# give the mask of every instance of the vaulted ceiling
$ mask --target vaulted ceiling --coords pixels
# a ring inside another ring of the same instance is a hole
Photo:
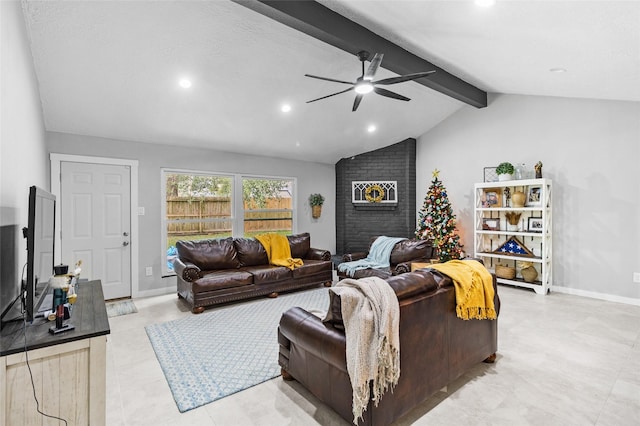
[[[23,6],[40,90],[46,130],[126,140],[196,147],[330,163],[412,137],[418,137],[461,108],[476,108],[417,82],[405,82],[388,88],[412,99],[406,103],[373,94],[366,95],[357,112],[352,112],[353,92],[309,104],[305,101],[345,89],[345,85],[303,77],[305,73],[352,81],[362,74],[357,56],[319,39],[246,6],[246,0],[237,2],[223,1],[23,1]],[[497,1],[492,8],[480,8],[471,0],[447,1],[366,1],[322,0],[320,4],[443,70],[484,92],[634,101],[640,101],[640,1]],[[390,54],[387,65],[384,60],[375,78],[393,77],[395,60]],[[187,90],[178,85],[180,78],[189,78],[192,84]],[[287,102],[292,110],[284,114],[280,107]],[[371,124],[376,126],[376,132],[366,131]]]

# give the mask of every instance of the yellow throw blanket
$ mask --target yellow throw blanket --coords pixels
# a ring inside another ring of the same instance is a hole
[[[292,258],[289,242],[286,236],[274,233],[258,234],[255,238],[262,244],[266,251],[269,259],[269,263],[273,265],[286,267],[292,270],[296,267],[299,267],[303,265],[303,261],[298,258]]]
[[[497,319],[494,303],[494,295],[493,280],[491,275],[484,265],[476,261],[470,261],[452,260],[444,263],[430,265],[430,268],[438,271],[448,276],[453,280],[456,298],[456,313],[458,317],[464,320],[475,319]]]

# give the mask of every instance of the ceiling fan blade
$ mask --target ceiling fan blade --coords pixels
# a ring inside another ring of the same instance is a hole
[[[305,103],[309,103],[324,99],[340,94],[345,93],[354,89],[354,87],[352,87],[345,90],[328,95],[315,99],[308,101]]]
[[[371,62],[366,72],[363,77],[365,79],[373,80],[373,78],[379,66],[380,65],[384,55],[380,53],[376,53],[371,61]]]
[[[363,97],[363,95],[362,94],[358,94],[355,99],[354,102],[352,110],[352,112],[355,112],[357,109]]]
[[[374,87],[374,92],[378,94],[383,96],[392,98],[405,101],[410,101],[410,98],[408,98],[402,95],[400,95],[396,93],[382,88]]]
[[[318,76],[307,74],[304,75],[307,77],[323,80],[340,83],[353,85],[354,83],[341,80],[340,80],[329,78]]]
[[[407,81],[413,80],[424,77],[436,72],[435,69],[431,71],[416,73],[414,73],[396,77],[389,78],[377,81],[372,82],[372,84],[383,85],[387,85],[399,83]]]

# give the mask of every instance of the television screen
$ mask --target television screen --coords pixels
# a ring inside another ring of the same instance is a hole
[[[32,321],[48,290],[49,280],[53,274],[54,256],[55,212],[55,196],[33,185],[30,189],[29,204],[29,223],[27,231],[27,269],[25,311],[27,321]]]

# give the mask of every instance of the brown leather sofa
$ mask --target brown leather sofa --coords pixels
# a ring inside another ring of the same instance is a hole
[[[407,239],[399,242],[394,245],[390,255],[390,269],[364,269],[356,271],[354,277],[349,277],[357,279],[369,276],[376,276],[385,279],[388,277],[411,271],[411,263],[418,262],[428,263],[435,255],[435,250],[430,241],[424,240]],[[342,258],[343,262],[348,262],[363,259],[367,257],[368,251],[366,252],[358,252],[345,254]],[[340,279],[347,278],[347,275],[343,272],[338,271],[338,276]],[[373,243],[377,237],[373,237],[370,242],[369,249]]]
[[[494,362],[497,349],[497,320],[462,320],[457,318],[455,311],[455,291],[450,279],[435,272],[425,269],[390,277],[386,280],[395,291],[400,304],[400,379],[393,391],[384,394],[378,406],[370,402],[359,425],[389,425],[456,379],[471,367],[483,361]],[[344,328],[341,323],[340,304],[339,296],[333,296],[329,307],[338,319],[333,323],[323,323],[321,319],[299,307],[292,308],[283,314],[278,328],[279,360],[284,380],[295,379],[347,421],[352,423],[352,391],[346,364]],[[494,276],[495,306],[498,313],[500,305]]]
[[[293,270],[280,266],[270,265],[266,251],[260,242],[253,238],[231,238],[194,241],[178,241],[176,245],[178,255],[174,262],[174,270],[177,275],[177,294],[188,303],[194,313],[201,313],[208,306],[266,295],[274,298],[281,292],[297,290],[325,284],[330,285],[332,281],[332,265],[330,251],[311,248],[309,232],[287,236],[293,258],[302,258],[304,265]]]

